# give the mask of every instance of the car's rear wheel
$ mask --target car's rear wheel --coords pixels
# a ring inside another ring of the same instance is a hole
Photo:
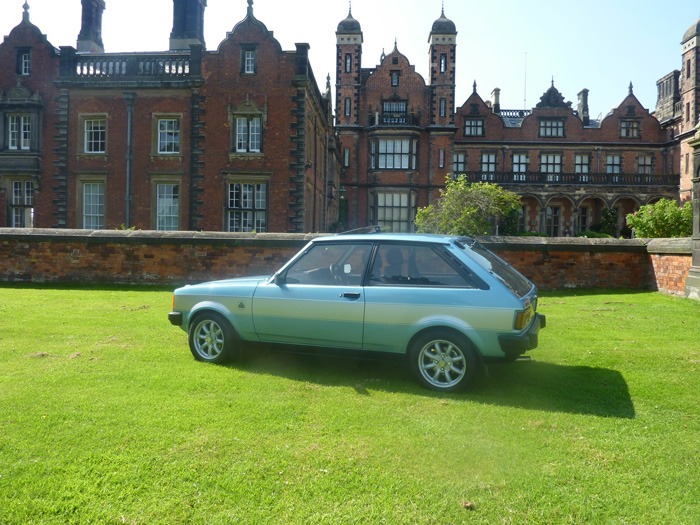
[[[229,360],[234,357],[238,343],[236,334],[230,323],[221,315],[215,312],[206,312],[196,316],[190,326],[189,335],[189,347],[196,360],[217,363],[221,363]]]
[[[449,330],[435,330],[423,334],[413,341],[408,354],[411,368],[420,384],[427,388],[438,391],[447,392],[461,391],[468,387],[474,378],[476,370],[476,361],[475,350],[466,338]]]

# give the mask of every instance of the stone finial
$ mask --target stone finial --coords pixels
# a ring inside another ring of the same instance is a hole
[[[28,23],[30,21],[29,16],[29,10],[30,8],[28,4],[28,1],[25,0],[25,2],[23,6],[23,14],[22,18],[23,22],[27,22]]]
[[[630,82],[628,89],[628,95],[633,95],[633,85],[631,81]]]
[[[476,94],[477,92],[477,85],[476,80],[474,80],[473,85],[473,93]]]

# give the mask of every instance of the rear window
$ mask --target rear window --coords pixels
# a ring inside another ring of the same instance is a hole
[[[528,294],[534,286],[514,268],[502,259],[490,251],[486,249],[477,242],[470,239],[466,240],[457,243],[458,246],[464,250],[466,254],[494,275],[518,297],[522,297]],[[465,249],[468,246],[470,250]]]

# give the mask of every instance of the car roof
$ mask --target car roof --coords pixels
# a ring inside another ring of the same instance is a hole
[[[378,233],[354,234],[350,233],[331,236],[320,237],[313,240],[314,243],[319,242],[355,242],[359,241],[382,242],[414,242],[438,244],[449,244],[460,238],[455,236],[432,234],[387,233]]]

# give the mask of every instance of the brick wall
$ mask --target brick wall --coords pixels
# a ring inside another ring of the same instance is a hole
[[[38,229],[28,230],[0,228],[0,281],[10,282],[63,283],[102,283],[176,285],[232,277],[272,273],[315,235],[293,234],[240,234],[209,232],[97,231],[55,229]],[[617,288],[650,289],[676,295],[683,295],[684,281],[692,262],[690,239],[623,240],[603,239],[516,237],[483,237],[482,242],[512,264],[543,290],[578,288]]]

